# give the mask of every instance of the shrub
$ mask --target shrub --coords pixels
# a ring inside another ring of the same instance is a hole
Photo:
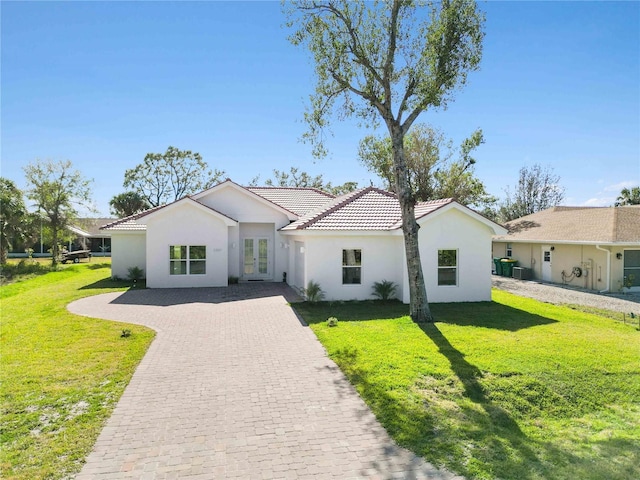
[[[332,327],[334,327],[338,325],[338,319],[335,317],[329,317],[327,320],[327,326]]]
[[[239,280],[239,277],[235,276],[229,276],[228,279],[228,284],[238,284]]]
[[[144,278],[144,274],[143,270],[139,267],[137,266],[133,266],[135,267],[129,267],[128,270],[128,279],[132,281],[136,281],[141,279]]]
[[[374,282],[372,288],[372,294],[381,300],[386,301],[396,297],[397,285],[394,281],[383,280],[380,282]]]
[[[307,285],[307,288],[303,289],[302,293],[306,298],[308,302],[315,303],[321,301],[325,298],[325,293],[320,287],[319,283],[310,280]]]
[[[32,259],[22,259],[17,263],[8,263],[0,266],[0,275],[3,279],[3,283],[13,281],[19,279],[24,276],[37,275],[45,274],[55,270],[49,265],[42,264]]]

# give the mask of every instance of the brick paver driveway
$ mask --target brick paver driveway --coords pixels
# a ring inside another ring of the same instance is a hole
[[[220,289],[159,289],[100,295],[80,300],[69,305],[69,310],[78,314],[147,325],[157,331],[157,336],[133,377],[76,480],[125,478],[152,479],[176,478],[193,479],[240,478],[244,479],[455,478],[452,474],[435,469],[420,458],[396,446],[334,363],[330,360],[310,329],[304,326],[287,303],[296,297],[289,288],[281,284],[249,284]]]

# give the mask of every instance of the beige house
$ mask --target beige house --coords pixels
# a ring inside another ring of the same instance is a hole
[[[506,224],[509,234],[493,236],[493,256],[511,258],[518,261],[518,266],[531,269],[532,278],[541,281],[564,284],[602,292],[619,292],[630,286],[630,290],[640,291],[640,206],[604,207],[570,207],[558,206],[517,219]]]

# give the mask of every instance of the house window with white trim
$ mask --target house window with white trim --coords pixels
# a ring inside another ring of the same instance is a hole
[[[362,254],[360,249],[343,249],[342,254],[342,284],[361,284],[361,266]]]
[[[170,275],[202,275],[206,274],[206,246],[198,246],[170,245]]]
[[[457,286],[457,272],[458,268],[457,261],[457,250],[438,250],[438,286]]]
[[[511,258],[512,256],[512,245],[511,243],[507,243],[506,246],[506,257]]]

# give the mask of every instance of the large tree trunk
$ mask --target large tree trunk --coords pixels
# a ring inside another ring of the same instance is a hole
[[[402,215],[402,227],[403,231],[410,293],[410,315],[415,323],[433,322],[428,302],[420,257],[418,237],[419,226],[415,218],[415,198],[411,191],[404,150],[404,135],[401,126],[392,126],[391,131],[396,188]]]

